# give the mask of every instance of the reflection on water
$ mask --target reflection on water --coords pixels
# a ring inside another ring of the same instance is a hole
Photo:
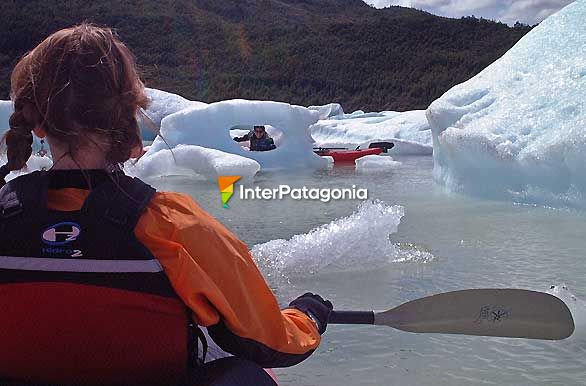
[[[552,285],[565,283],[578,300],[586,299],[586,240],[584,236],[586,213],[566,210],[479,200],[448,194],[434,184],[431,177],[433,164],[431,157],[395,157],[403,166],[384,174],[362,175],[347,167],[301,172],[265,171],[245,185],[275,188],[281,183],[296,187],[349,187],[353,185],[369,189],[369,200],[378,199],[388,207],[401,206],[405,211],[396,232],[389,223],[388,235],[397,256],[435,256],[430,262],[400,262],[395,259],[387,264],[370,266],[369,262],[378,252],[381,233],[363,232],[358,219],[354,231],[361,237],[347,237],[356,267],[332,272],[317,269],[304,275],[286,273],[272,274],[270,264],[278,260],[278,247],[260,264],[283,305],[300,293],[311,290],[331,299],[338,309],[388,309],[404,302],[434,293],[467,288],[493,287],[498,288],[514,287],[546,291]],[[298,366],[278,371],[283,385],[461,385],[484,384],[515,385],[582,385],[586,376],[586,353],[585,313],[575,315],[578,332],[568,340],[556,342],[406,333],[383,327],[329,326],[321,346],[311,359]],[[303,238],[312,230],[359,212],[360,202],[351,200],[325,203],[317,201],[242,201],[233,196],[230,209],[222,209],[217,184],[205,181],[193,181],[183,178],[166,178],[149,181],[160,189],[176,190],[188,193],[252,247],[278,239],[287,240]],[[302,271],[307,263],[331,258],[317,237],[314,244],[281,244],[283,254],[301,245],[306,247],[295,269]],[[310,246],[316,249],[314,260]]]

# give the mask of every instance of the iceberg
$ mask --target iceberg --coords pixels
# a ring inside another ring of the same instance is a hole
[[[145,88],[146,94],[150,101],[150,103],[146,111],[147,116],[152,120],[156,127],[160,127],[163,118],[174,113],[190,107],[200,107],[205,106],[208,104],[197,101],[192,101],[175,94],[152,88]],[[152,140],[156,135],[151,128],[139,121],[143,138],[147,140]]]
[[[161,126],[161,137],[157,137],[143,157],[139,159],[136,165],[147,176],[151,168],[144,166],[158,152],[171,150],[176,151],[178,145],[193,145],[198,147],[217,150],[214,154],[227,153],[241,157],[237,159],[223,155],[223,159],[229,159],[236,164],[246,165],[247,170],[255,170],[257,163],[260,167],[277,169],[288,168],[327,167],[327,161],[313,153],[313,140],[309,133],[309,126],[318,121],[319,113],[300,106],[294,106],[286,103],[267,101],[229,100],[202,106],[189,107],[163,118]],[[263,152],[249,151],[233,140],[230,132],[234,129],[246,129],[261,124],[280,132],[279,145],[275,150]],[[195,164],[201,164],[201,158],[193,159],[193,170],[198,169]],[[183,169],[190,163],[188,156],[179,167]],[[208,174],[210,169],[206,169],[203,174]],[[216,170],[224,168],[217,165]],[[244,163],[243,158],[250,160]]]
[[[406,155],[431,155],[433,151],[431,132],[424,110],[415,111],[399,112],[388,111],[376,113],[366,113],[359,111],[349,114],[335,116],[328,119],[322,119],[310,127],[311,133],[318,147],[341,147],[354,148],[358,146],[366,149],[371,142],[391,141],[396,146],[388,152],[393,155],[401,154]]]
[[[260,170],[260,166],[256,161],[237,155],[193,145],[179,145],[171,150],[165,149],[152,153],[147,152],[138,162],[130,161],[125,164],[124,168],[128,175],[143,177],[157,177],[173,175],[190,176],[201,176],[212,180],[219,176],[236,175],[246,178],[251,178]]]
[[[434,153],[434,178],[451,190],[536,204],[568,206],[586,208],[586,62],[584,54],[586,43],[586,1],[578,0],[544,21],[523,38],[502,57],[473,78],[451,89],[428,107],[426,115],[432,130]]]

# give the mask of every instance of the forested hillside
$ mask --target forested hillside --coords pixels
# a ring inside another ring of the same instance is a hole
[[[53,31],[85,20],[114,27],[134,52],[147,85],[180,94],[190,99],[208,102],[232,98],[279,100],[304,105],[338,102],[348,111],[359,109],[369,111],[422,109],[452,86],[470,78],[503,54],[530,29],[524,26],[511,28],[503,24],[474,18],[449,19],[402,7],[375,9],[358,0],[137,0],[122,1],[104,0],[90,2],[83,0],[0,0],[0,99],[8,99],[10,73],[18,58]]]

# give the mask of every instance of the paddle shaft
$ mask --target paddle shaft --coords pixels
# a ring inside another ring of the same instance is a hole
[[[329,324],[367,324],[371,325],[374,324],[374,311],[331,311],[328,321]]]

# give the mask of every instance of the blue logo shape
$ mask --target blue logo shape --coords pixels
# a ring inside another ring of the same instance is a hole
[[[79,224],[72,222],[62,222],[53,225],[49,227],[43,232],[42,237],[44,243],[49,245],[56,246],[63,245],[67,244],[76,240],[81,233],[81,228]]]

